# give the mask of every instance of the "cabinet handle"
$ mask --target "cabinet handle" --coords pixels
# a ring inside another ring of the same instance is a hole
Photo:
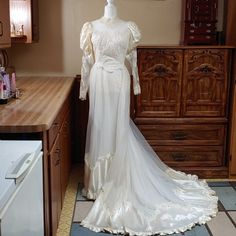
[[[56,160],[55,164],[54,165],[54,166],[58,166],[60,163],[60,159]]]
[[[176,140],[185,140],[187,135],[185,134],[187,133],[180,132],[176,132],[171,134],[173,139]]]
[[[185,161],[187,156],[183,154],[172,154],[172,159],[173,157],[174,161]]]
[[[0,37],[3,36],[3,24],[1,20],[0,23]]]

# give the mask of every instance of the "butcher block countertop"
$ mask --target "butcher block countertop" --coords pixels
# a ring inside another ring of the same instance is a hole
[[[69,77],[21,77],[17,79],[17,88],[19,88],[22,93],[21,97],[18,99],[11,99],[7,104],[1,105],[0,103],[0,133],[21,133],[41,132],[49,129],[51,126],[59,111],[70,92],[75,78]]]

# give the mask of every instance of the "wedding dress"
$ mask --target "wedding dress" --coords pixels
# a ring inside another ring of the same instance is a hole
[[[129,117],[130,97],[130,75],[124,63],[127,58],[132,68],[134,93],[139,95],[140,89],[137,68],[137,55],[136,48],[141,36],[135,23],[122,21],[118,19],[114,20],[117,24],[115,28],[113,23],[102,18],[98,23],[103,25],[102,30],[93,26],[93,22],[84,23],[81,33],[81,47],[83,51],[82,72],[82,78],[80,90],[80,99],[84,100],[88,90],[90,107],[87,134],[85,160],[85,183],[84,194],[90,199],[96,199],[91,210],[81,224],[86,227],[96,232],[103,231],[133,235],[149,235],[158,234],[162,235],[183,232],[197,224],[204,224],[217,214],[217,197],[204,180],[198,180],[197,176],[173,170],[163,163],[152,149],[136,126]]]

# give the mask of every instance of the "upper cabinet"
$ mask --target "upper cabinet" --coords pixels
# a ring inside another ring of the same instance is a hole
[[[10,47],[11,43],[10,34],[10,30],[9,11],[9,0],[1,0],[0,3],[0,48],[5,48]]]
[[[39,37],[38,20],[38,0],[10,0],[10,23],[9,30],[11,34],[12,42],[13,43],[28,43],[37,42]]]
[[[183,0],[183,10],[182,37],[181,42],[188,45],[195,44],[217,44],[217,26],[218,0]]]

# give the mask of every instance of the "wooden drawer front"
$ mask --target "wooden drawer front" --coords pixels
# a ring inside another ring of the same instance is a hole
[[[155,146],[153,147],[158,156],[168,165],[173,166],[180,166],[178,167],[185,166],[222,166],[223,162],[223,150],[224,150],[223,146],[169,146]]]
[[[48,139],[49,145],[49,149],[50,151],[52,147],[58,133],[60,128],[60,118],[58,115],[57,118],[56,118],[48,132]]]
[[[53,123],[51,127],[48,132],[49,149],[50,151],[52,147],[56,137],[62,126],[63,121],[69,109],[70,101],[69,97],[65,102],[56,118]]]
[[[185,28],[186,34],[211,34],[216,32],[216,30],[215,23],[199,23],[191,22],[189,23],[185,23]]]
[[[178,117],[180,114],[180,106],[181,86],[182,66],[183,50],[161,49],[146,49],[138,48],[138,62],[140,81],[142,93],[136,100],[136,104],[135,104],[137,117]]]
[[[188,44],[213,44],[217,42],[216,34],[189,34],[191,35],[186,35],[186,42],[188,42]]]
[[[225,125],[210,125],[207,124],[203,125],[138,125],[138,127],[142,133],[151,145],[209,145],[224,145],[225,129]]]
[[[230,52],[226,49],[198,49],[194,50],[186,50],[184,59],[185,63],[183,81],[183,92],[182,96],[183,100],[182,115],[185,117],[225,117],[226,115],[227,98],[228,84],[229,77],[228,77]]]

